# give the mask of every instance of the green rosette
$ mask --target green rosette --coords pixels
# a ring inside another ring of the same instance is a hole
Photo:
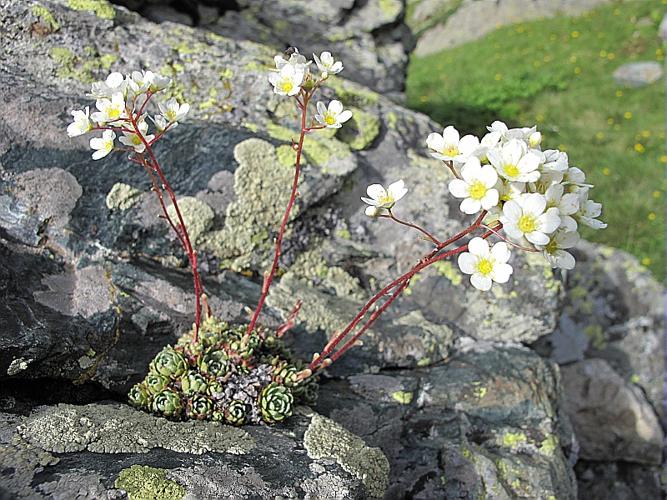
[[[186,372],[188,366],[186,360],[183,355],[175,350],[171,346],[167,346],[159,353],[156,356],[150,364],[150,371],[153,373],[176,379],[181,376]]]
[[[227,407],[224,412],[225,421],[232,425],[239,426],[243,425],[246,421],[246,416],[247,408],[245,403],[239,400],[232,400]]]
[[[213,412],[213,402],[206,395],[197,394],[187,400],[186,409],[186,416],[191,419],[202,420],[210,418]]]
[[[181,399],[177,393],[171,390],[167,389],[155,395],[152,402],[152,408],[154,412],[169,417],[176,417],[181,413],[182,407]]]
[[[212,411],[211,417],[211,421],[212,420],[216,422],[223,422],[225,419],[224,412],[216,408]]]
[[[130,404],[138,408],[150,409],[152,395],[146,386],[143,382],[134,385],[130,390],[128,394],[128,397]]]
[[[156,394],[162,391],[167,388],[170,382],[170,378],[166,376],[154,373],[149,373],[146,377],[144,381],[147,388],[152,394]]]
[[[180,380],[181,384],[181,389],[184,394],[189,395],[199,393],[205,393],[208,385],[206,378],[197,372],[195,371],[189,371],[182,376]]]
[[[222,350],[217,349],[213,349],[206,352],[199,363],[199,366],[202,373],[205,373],[214,377],[223,377],[232,369],[232,364],[226,353]]]
[[[298,382],[296,378],[298,371],[295,365],[287,363],[282,363],[274,367],[273,376],[273,381],[287,386],[291,388],[296,386]]]
[[[292,392],[288,387],[272,382],[261,391],[259,398],[259,404],[263,420],[268,423],[273,423],[280,422],[292,415],[293,407],[293,397]]]
[[[215,399],[217,395],[222,395],[224,391],[224,385],[216,380],[210,380],[207,385],[206,394]]]

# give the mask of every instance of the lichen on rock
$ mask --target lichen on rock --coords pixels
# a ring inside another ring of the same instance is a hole
[[[120,182],[113,185],[112,189],[110,190],[105,199],[106,206],[111,210],[117,209],[122,210],[126,210],[130,208],[138,201],[138,197],[141,195],[141,191],[134,187],[125,183]]]
[[[387,459],[380,449],[367,446],[362,439],[356,436],[334,421],[320,415],[314,414],[304,436],[304,445],[310,457],[316,459],[329,458],[335,460],[344,470],[362,480],[370,498],[382,498],[388,485],[389,463]]]
[[[211,226],[215,217],[213,209],[206,203],[192,196],[186,196],[178,199],[178,205],[186,227],[187,227],[190,238],[195,243]],[[171,219],[178,222],[177,214],[174,205],[169,205],[167,211]]]
[[[183,498],[186,492],[185,488],[176,482],[166,477],[167,473],[165,469],[139,465],[134,465],[121,471],[114,483],[115,487],[126,492],[130,500],[179,500]]]
[[[93,13],[98,17],[102,19],[111,20],[115,19],[115,8],[106,0],[67,0],[67,4],[71,9],[81,11],[87,11]]]

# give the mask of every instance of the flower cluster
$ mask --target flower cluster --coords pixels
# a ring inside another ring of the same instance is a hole
[[[93,82],[89,96],[96,99],[95,107],[97,111],[91,113],[89,108],[72,111],[73,120],[67,129],[68,136],[75,137],[96,130],[102,131],[102,136],[90,138],[90,146],[94,151],[91,157],[96,161],[106,156],[116,148],[115,142],[117,138],[121,145],[118,149],[141,154],[169,129],[176,127],[189,111],[189,104],[180,103],[174,98],[157,102],[158,112],[151,116],[147,112],[147,106],[153,95],[166,89],[170,83],[170,79],[149,71],[135,71],[127,75],[116,72],[111,73],[104,81]],[[153,122],[154,134],[149,134],[149,121]]]
[[[336,61],[330,52],[322,52],[319,57],[313,54],[316,65],[320,73],[318,77],[311,72],[312,61],[307,60],[296,48],[290,48],[285,55],[278,55],[274,56],[275,69],[269,73],[268,79],[273,87],[274,93],[282,96],[297,97],[304,92],[312,94],[329,76],[340,73],[343,69],[342,61]],[[352,112],[343,108],[343,104],[337,100],[332,100],[327,106],[322,102],[316,102],[317,113],[315,117],[320,126],[316,128],[339,128],[352,117]],[[289,56],[286,60],[285,56]]]
[[[234,425],[273,423],[282,421],[290,416],[295,402],[314,402],[317,395],[314,379],[298,380],[296,375],[303,366],[293,362],[279,340],[264,329],[256,329],[251,336],[244,339],[245,327],[231,325],[210,316],[202,323],[197,342],[193,342],[192,335],[182,336],[174,347],[168,346],[158,353],[151,363],[146,378],[130,390],[129,399],[134,406],[172,419],[194,419],[219,421]]]
[[[535,127],[509,129],[503,122],[496,121],[488,128],[488,133],[481,139],[472,135],[463,136],[452,126],[446,127],[442,134],[432,132],[425,140],[432,156],[443,161],[455,177],[448,184],[449,192],[455,197],[461,199],[460,210],[469,215],[483,213],[485,227],[511,245],[530,251],[541,252],[552,267],[570,270],[575,266],[575,259],[569,251],[579,240],[578,228],[583,225],[595,229],[605,228],[606,224],[597,219],[601,214],[601,204],[589,199],[590,190],[593,186],[587,183],[584,172],[578,168],[570,165],[566,153],[558,150],[541,148],[542,137]],[[513,270],[507,263],[510,253],[506,242],[497,243],[491,248],[482,238],[475,238],[469,242],[468,251],[459,255],[459,266],[462,272],[471,275],[472,285],[481,290],[489,290],[492,282],[505,283]],[[388,210],[406,193],[401,180],[398,196],[395,183],[386,191],[379,185],[368,186],[369,198],[361,198],[369,206],[365,213],[370,216],[382,215],[382,210]]]

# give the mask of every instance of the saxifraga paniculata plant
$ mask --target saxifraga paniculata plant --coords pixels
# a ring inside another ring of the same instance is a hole
[[[279,339],[294,326],[302,302],[298,301],[282,326],[272,332],[257,323],[279,265],[283,239],[291,211],[297,199],[305,135],[324,129],[340,129],[353,115],[340,101],[317,102],[315,114],[309,119],[309,105],[329,76],[343,71],[343,65],[328,52],[313,56],[320,75],[311,71],[312,63],[292,47],[285,54],[274,56],[275,67],[267,76],[275,94],[293,99],[301,115],[299,137],[291,143],[296,156],[291,193],[277,234],[272,264],[264,276],[259,301],[247,325],[231,325],[213,316],[206,306],[202,316],[203,287],[197,270],[197,254],[190,241],[176,198],[151,147],[182,119],[190,107],[173,99],[158,103],[159,113],[151,117],[146,111],[151,98],[169,85],[169,80],[147,70],[125,76],[114,72],[104,81],[93,84],[91,96],[97,98],[95,114],[86,109],[75,112],[67,133],[72,137],[96,130],[104,131],[102,137],[90,139],[95,161],[115,150],[129,152],[129,160],[143,167],[149,175],[166,219],[189,257],[196,299],[195,319],[192,330],[183,335],[174,346],[167,346],[151,361],[146,378],[130,390],[129,400],[135,407],[173,419],[206,419],[236,425],[282,422],[292,414],[295,402],[313,403],[317,393],[316,375],[361,341],[360,337],[406,289],[414,276],[436,262],[458,255],[458,266],[477,290],[488,291],[494,283],[508,283],[512,274],[510,247],[529,252],[541,253],[554,268],[572,269],[576,263],[568,250],[579,240],[578,225],[599,229],[607,226],[599,220],[601,205],[587,198],[591,187],[580,169],[570,166],[566,152],[541,149],[542,135],[533,127],[509,129],[504,123],[495,121],[481,140],[471,135],[461,136],[453,126],[446,127],[442,134],[432,133],[425,139],[431,155],[442,162],[452,175],[447,187],[452,196],[462,199],[460,211],[477,217],[469,226],[449,238],[438,238],[433,232],[396,216],[395,205],[409,191],[401,179],[384,188],[380,183],[367,186],[366,215],[418,231],[427,249],[411,268],[372,296],[345,328],[333,334],[321,352],[315,353],[309,365],[293,360]],[[166,207],[165,192],[176,214],[175,221]],[[149,120],[155,126],[155,134],[149,134]],[[465,242],[452,249],[448,248],[465,238]],[[114,145],[118,132],[122,146]],[[502,240],[490,246],[488,238]]]

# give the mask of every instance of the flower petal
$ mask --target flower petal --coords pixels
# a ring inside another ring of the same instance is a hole
[[[498,263],[506,263],[509,259],[511,255],[508,245],[504,242],[499,242],[493,245],[491,250],[491,254]]]
[[[479,273],[476,273],[472,275],[470,280],[472,285],[476,288],[482,291],[489,291],[492,285],[492,281],[490,277],[483,275]]]
[[[475,256],[468,252],[466,252],[459,255],[458,260],[458,265],[462,272],[466,274],[472,274],[475,272],[478,259]]]
[[[484,239],[480,237],[472,238],[468,244],[468,251],[472,254],[481,257],[488,257],[490,254],[489,246],[488,242]]]

